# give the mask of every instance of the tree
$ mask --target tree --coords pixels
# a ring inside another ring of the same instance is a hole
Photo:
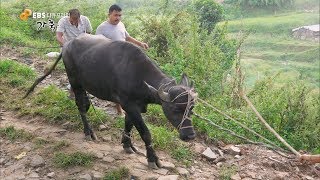
[[[195,11],[199,17],[200,23],[200,27],[205,29],[209,32],[207,33],[211,33],[215,26],[219,21],[223,20],[223,9],[221,5],[217,3],[212,0],[196,0],[194,4]]]

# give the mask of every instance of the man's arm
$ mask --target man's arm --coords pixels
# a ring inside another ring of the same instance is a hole
[[[93,30],[93,29],[90,22],[89,18],[88,18],[85,16],[84,16],[87,22],[86,25],[86,33],[91,34]]]
[[[56,38],[58,42],[60,45],[61,46],[63,46],[64,42],[63,37],[63,33],[65,30],[64,22],[64,18],[61,18],[58,22],[58,24],[56,32]]]
[[[62,32],[56,32],[56,38],[60,45],[61,46],[63,46],[64,41],[63,43],[63,36],[62,38],[63,34]]]
[[[130,36],[128,36],[126,37],[126,41],[127,41],[131,42],[145,49],[148,49],[149,48],[148,44],[145,43],[137,40],[134,38]]]

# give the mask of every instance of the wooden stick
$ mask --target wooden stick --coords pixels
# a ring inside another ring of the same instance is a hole
[[[258,118],[268,130],[274,134],[277,138],[279,140],[292,152],[300,159],[301,155],[299,152],[298,152],[292,147],[277,133],[264,119],[256,109],[249,99],[247,97],[243,91],[242,90],[241,94],[240,94],[243,98],[248,104],[253,111],[254,111]]]
[[[308,155],[304,154],[299,157],[299,161],[303,161],[301,162],[307,161],[315,164],[316,163],[320,163],[320,155]]]

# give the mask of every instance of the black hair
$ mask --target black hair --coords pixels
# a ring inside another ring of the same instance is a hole
[[[69,16],[75,16],[80,17],[80,11],[77,9],[72,9],[70,10],[69,11]]]
[[[111,5],[113,6],[110,6],[109,10],[109,14],[110,14],[115,10],[116,11],[120,11],[118,12],[122,11],[121,7],[115,4]]]

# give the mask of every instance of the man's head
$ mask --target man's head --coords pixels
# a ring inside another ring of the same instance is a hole
[[[80,11],[77,9],[72,9],[70,10],[69,11],[69,18],[70,16],[69,20],[72,25],[78,25],[78,24],[80,17]]]
[[[122,9],[117,5],[115,4],[111,6],[110,5],[108,16],[109,19],[108,20],[110,24],[117,25],[121,20],[122,12],[121,14]]]

